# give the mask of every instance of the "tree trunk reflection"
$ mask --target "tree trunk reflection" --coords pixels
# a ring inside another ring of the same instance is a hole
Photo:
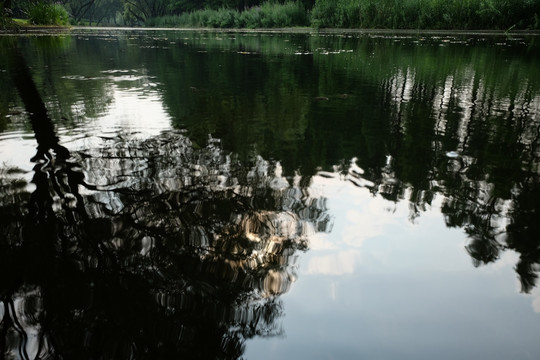
[[[242,355],[245,339],[254,336],[273,336],[282,333],[278,321],[283,309],[278,296],[287,291],[294,280],[295,253],[306,248],[306,235],[327,227],[329,219],[325,212],[324,201],[312,201],[300,187],[277,175],[276,166],[259,158],[253,162],[249,171],[234,157],[223,154],[217,142],[197,151],[185,136],[173,133],[144,141],[133,140],[117,141],[113,147],[72,154],[58,142],[54,127],[22,56],[16,51],[12,60],[14,80],[31,122],[38,145],[33,180],[36,189],[29,197],[13,188],[14,201],[2,203],[2,241],[0,245],[3,317],[0,333],[2,355],[24,358],[168,358],[175,357],[236,359]]]

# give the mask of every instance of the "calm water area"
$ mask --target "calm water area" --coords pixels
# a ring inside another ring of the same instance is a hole
[[[427,34],[407,33],[239,32],[76,28],[66,32],[0,35],[0,358],[23,359],[540,359],[540,290],[537,283],[540,261],[540,36],[519,34]]]

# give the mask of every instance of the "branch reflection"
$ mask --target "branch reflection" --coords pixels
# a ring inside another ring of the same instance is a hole
[[[115,143],[114,147],[74,154],[67,162],[54,156],[45,162],[38,162],[33,180],[36,189],[23,207],[26,194],[17,190],[16,181],[8,192],[14,195],[12,204],[7,204],[8,196],[3,197],[3,215],[9,219],[2,228],[2,272],[1,291],[5,312],[2,328],[4,343],[2,351],[25,357],[65,356],[89,359],[98,352],[106,358],[148,358],[188,354],[197,358],[237,358],[243,353],[243,340],[253,336],[274,336],[282,333],[278,321],[283,309],[278,296],[288,291],[295,278],[296,251],[306,249],[307,236],[313,232],[326,230],[330,222],[324,200],[311,198],[305,190],[279,175],[279,164],[272,164],[260,158],[254,161],[249,171],[230,155],[225,155],[215,143],[196,151],[184,135],[169,134],[142,142]]]
[[[15,51],[8,60],[18,92],[38,143],[31,185],[19,167],[0,167],[0,352],[8,358],[164,358],[187,355],[197,358],[238,358],[248,337],[280,335],[281,295],[289,290],[295,278],[296,257],[314,232],[330,230],[331,222],[324,199],[310,194],[310,176],[316,174],[349,181],[393,202],[406,201],[410,206],[410,217],[413,221],[440,196],[444,197],[442,210],[447,226],[463,228],[470,239],[466,248],[476,266],[497,261],[505,250],[514,250],[521,256],[515,268],[525,293],[536,285],[540,260],[538,206],[540,202],[539,69],[533,59],[539,46],[518,47],[500,56],[499,45],[472,39],[473,46],[451,45],[457,38],[427,40],[422,48],[400,38],[342,37],[291,35],[286,39],[265,35],[247,35],[223,40],[220,34],[147,36],[125,34],[108,38],[118,44],[102,48],[99,39],[80,35],[60,41],[72,58],[68,77],[62,68],[67,65],[51,53],[33,60],[34,68],[51,70],[39,89],[47,88],[52,95],[43,103],[21,55]],[[60,117],[64,109],[73,122],[99,117],[114,100],[114,86],[132,86],[123,75],[141,83],[135,89],[158,91],[175,126],[187,129],[190,135],[174,131],[142,141],[126,134],[119,139],[104,140],[106,145],[69,152],[59,143],[51,117]],[[245,49],[259,51],[245,61]],[[0,112],[12,111],[1,99]],[[101,57],[112,60],[103,66]],[[32,39],[32,46],[44,40]],[[341,51],[329,53],[337,45]]]
[[[287,179],[281,176],[279,163],[257,158],[246,166],[233,155],[225,154],[214,139],[205,148],[195,148],[186,136],[174,132],[143,141],[125,137],[103,148],[91,148],[72,154],[59,144],[50,118],[21,56],[15,54],[14,65],[20,95],[28,111],[38,145],[32,182],[36,189],[29,195],[17,169],[5,169],[2,174],[1,212],[0,269],[1,299],[0,352],[9,358],[33,359],[74,358],[167,358],[176,357],[237,359],[243,352],[245,339],[255,336],[273,336],[281,334],[279,320],[283,310],[278,296],[288,291],[295,278],[296,252],[306,248],[307,236],[316,231],[326,231],[330,222],[324,199],[312,198],[297,177]]]

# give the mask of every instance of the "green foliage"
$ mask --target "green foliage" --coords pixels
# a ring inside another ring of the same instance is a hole
[[[261,11],[259,7],[255,8],[252,8],[248,10],[241,13],[239,17],[239,26],[244,28],[248,28],[252,29],[257,28],[262,28],[261,13]]]
[[[272,0],[242,10],[236,1],[206,1],[192,2],[191,9],[184,4],[175,8],[187,9],[178,15],[150,19],[144,23],[148,26],[177,27],[248,28],[269,28],[311,25],[316,28],[379,28],[402,29],[497,29],[501,30],[514,29],[540,29],[540,0],[366,0],[317,0],[311,11],[307,11],[304,2],[298,1],[281,2]],[[207,6],[197,10],[196,6]]]
[[[500,29],[505,30],[510,28],[527,29],[539,29],[538,18],[540,11],[540,0],[317,0],[311,14],[311,22],[314,27],[363,28],[391,28],[414,29]]]
[[[237,22],[239,27],[248,28],[273,28],[280,27],[303,26],[308,24],[308,19],[303,4],[299,2],[293,2],[292,1],[281,4],[274,2],[265,2],[260,6],[251,8],[239,14],[240,15]]]
[[[32,24],[39,25],[49,25],[64,26],[69,24],[69,17],[68,13],[65,8],[61,5],[57,4],[48,4],[44,2],[39,2],[30,7],[29,12],[29,19]]]
[[[12,25],[12,21],[9,17],[5,16],[0,16],[0,29],[2,29],[8,27]]]
[[[72,24],[83,25],[111,24],[118,25],[125,24],[122,18],[122,13],[124,10],[124,0],[68,0],[64,5],[70,14]]]
[[[97,23],[143,25],[157,27],[259,28],[275,28],[297,26],[311,26],[315,28],[351,28],[428,29],[470,30],[479,29],[507,30],[512,29],[529,30],[540,29],[540,0],[89,0],[59,0],[68,11],[74,23]],[[13,4],[12,12],[19,17],[31,17],[31,22],[37,24],[67,24],[67,14],[60,5],[56,5],[50,0],[22,0]],[[5,24],[7,20],[4,16],[0,21],[0,25]]]
[[[168,27],[200,27],[223,28],[273,28],[297,26],[305,26],[310,25],[306,11],[302,2],[296,1],[289,1],[282,4],[271,1],[263,3],[261,6],[252,7],[244,11],[223,7],[216,10],[208,8],[203,10],[198,10],[175,16],[166,16],[158,18],[152,18],[145,22],[145,26]]]
[[[121,0],[124,4],[124,17],[126,22],[134,24],[143,23],[150,18],[163,16],[169,14],[168,11],[169,0]]]

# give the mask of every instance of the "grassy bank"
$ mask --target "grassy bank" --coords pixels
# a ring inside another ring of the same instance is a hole
[[[513,29],[532,30],[540,30],[540,0],[317,0],[312,9],[305,9],[301,2],[288,1],[282,4],[270,1],[244,11],[240,11],[226,8],[200,10],[181,14],[149,19],[144,25],[156,27],[199,27],[222,28],[267,28],[301,26],[311,26],[317,28],[361,28],[370,29],[377,28],[400,29],[441,29],[472,30],[476,29],[503,30]]]
[[[5,29],[13,29],[22,26],[42,25],[43,26],[69,26],[69,15],[66,9],[62,5],[56,4],[49,4],[42,2],[38,2],[29,7],[26,19],[14,19],[7,15],[7,14],[11,15],[11,11],[4,10],[5,14],[0,17],[0,28]]]
[[[309,17],[307,12],[302,3],[289,1],[283,4],[268,2],[264,3],[260,6],[241,11],[226,8],[222,8],[217,10],[209,9],[195,11],[179,15],[167,16],[149,19],[145,23],[146,26],[162,27],[199,27],[222,28],[272,28],[281,27],[304,26],[309,25]]]
[[[421,29],[482,29],[505,30],[510,28],[523,29],[540,29],[540,0],[317,0],[316,4],[311,13],[311,24],[315,27],[364,28]]]

